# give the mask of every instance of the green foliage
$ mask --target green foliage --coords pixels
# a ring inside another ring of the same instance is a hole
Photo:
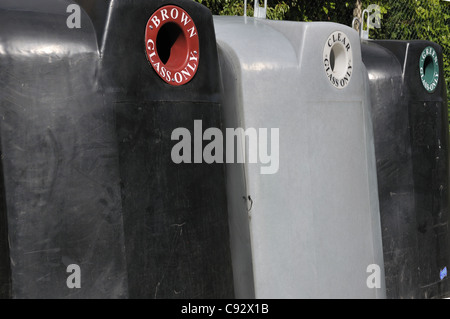
[[[207,7],[211,10],[213,14],[218,15],[223,7],[223,3],[228,1],[218,0],[194,0],[197,2]]]
[[[352,20],[353,6],[353,1],[340,1],[318,0],[313,1],[307,0],[268,0],[267,18],[274,20],[309,21],[332,21],[345,23],[349,26]],[[218,15],[243,15],[244,11],[244,0],[195,0],[211,9],[212,13]],[[247,15],[252,16],[253,14],[254,0],[249,0],[247,4]],[[264,1],[260,1],[261,6]]]

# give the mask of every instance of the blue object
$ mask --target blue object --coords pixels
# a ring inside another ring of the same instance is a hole
[[[440,273],[440,280],[443,280],[446,276],[447,278],[447,267],[443,267],[445,268],[441,270]]]

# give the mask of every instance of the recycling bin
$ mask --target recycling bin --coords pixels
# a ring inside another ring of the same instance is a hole
[[[448,128],[446,90],[443,69],[442,48],[438,45],[428,41],[394,41],[362,40],[362,57],[369,74],[376,155],[386,283],[387,298],[442,298],[450,295],[447,274],[450,254],[448,200],[448,181],[449,177],[448,156]]]
[[[0,137],[1,141],[0,234],[0,297],[11,298],[217,298],[234,296],[230,253],[223,164],[191,163],[176,163],[170,155],[177,141],[172,139],[173,131],[179,128],[194,132],[195,120],[203,120],[203,128],[221,125],[221,106],[217,51],[211,14],[206,8],[191,1],[178,1],[176,6],[166,1],[133,1],[3,0],[0,4]]]
[[[9,286],[4,297],[23,298],[120,298],[127,296],[126,273],[118,168],[116,164],[117,150],[115,143],[112,110],[104,102],[96,80],[98,56],[96,40],[92,27],[86,23],[82,29],[70,29],[66,26],[68,1],[1,1],[0,6],[0,67],[1,73],[0,88],[2,187],[4,203],[2,213],[2,226],[1,247],[9,248],[9,258],[1,258]],[[79,267],[78,280],[72,276],[71,264]],[[77,281],[81,284],[81,288],[68,288]],[[81,12],[82,23],[87,21],[87,16]]]
[[[107,89],[106,102],[114,108],[118,144],[120,175],[129,289],[131,298],[233,298],[234,294],[230,250],[224,166],[220,161],[211,163],[202,158],[203,150],[209,142],[202,138],[208,129],[221,130],[221,82],[212,13],[207,8],[190,0],[176,1],[156,1],[134,0],[130,1],[112,1],[107,19],[108,29],[103,39],[100,84]],[[188,146],[181,150],[177,146],[186,142]]]
[[[226,177],[235,291],[236,298],[385,298],[383,259],[374,147],[367,73],[361,59],[360,41],[357,32],[343,25],[327,23],[282,22],[244,17],[214,17],[223,87],[223,112],[227,143]]]

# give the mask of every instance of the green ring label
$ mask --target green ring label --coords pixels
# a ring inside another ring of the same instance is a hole
[[[427,92],[432,93],[436,90],[439,80],[439,61],[437,53],[433,47],[429,46],[424,49],[420,57],[419,65],[420,69],[420,75],[422,83]]]

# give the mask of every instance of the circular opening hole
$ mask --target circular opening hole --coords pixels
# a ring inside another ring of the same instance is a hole
[[[175,23],[169,22],[162,26],[157,36],[156,44],[156,48],[158,55],[161,60],[167,67],[175,69],[182,66],[188,57],[188,46],[186,38],[181,28]]]
[[[426,82],[428,83],[432,83],[434,78],[434,73],[435,73],[433,60],[431,56],[427,56],[424,62],[424,77]]]
[[[338,43],[336,43],[332,48],[330,54],[330,65],[335,77],[340,78],[344,76],[347,69],[347,57],[346,53],[345,48],[342,44]]]
[[[330,55],[330,66],[332,71],[334,72],[335,66],[335,55],[334,50],[331,50]]]

